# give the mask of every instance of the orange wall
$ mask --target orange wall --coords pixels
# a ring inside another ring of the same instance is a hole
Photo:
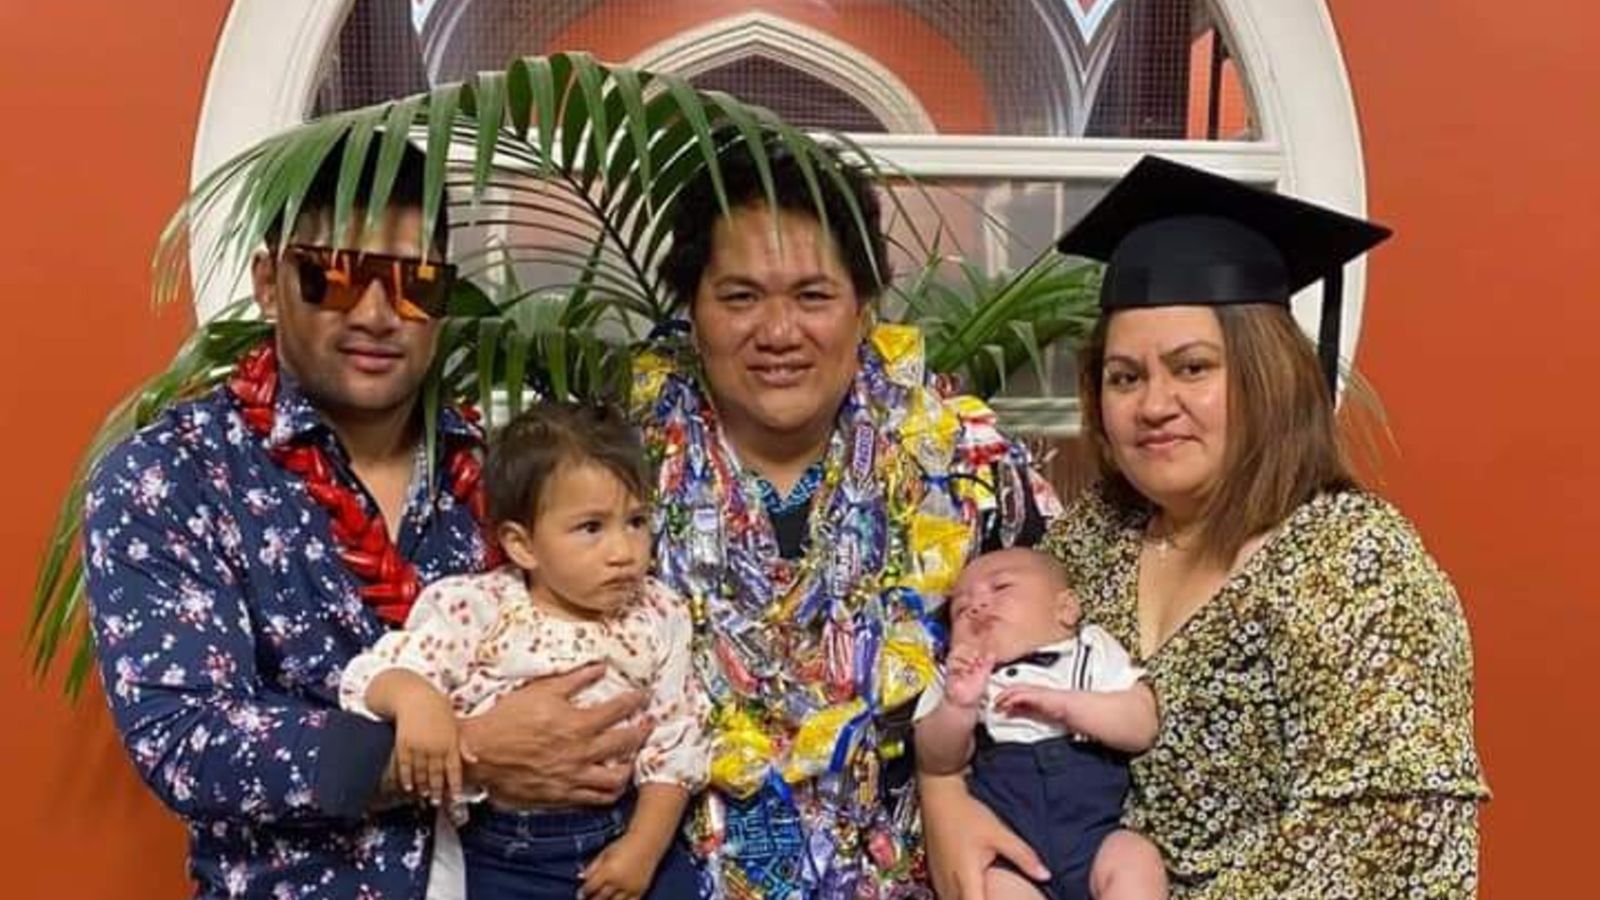
[[[1358,360],[1386,403],[1401,455],[1387,468],[1387,492],[1412,517],[1464,596],[1475,642],[1480,746],[1495,797],[1485,816],[1485,897],[1555,897],[1579,883],[1592,849],[1600,786],[1592,768],[1600,753],[1600,710],[1593,667],[1600,658],[1600,579],[1595,542],[1600,536],[1600,422],[1595,418],[1600,336],[1600,173],[1593,161],[1600,144],[1600,61],[1592,42],[1600,30],[1600,9],[1591,4],[1554,4],[1535,16],[1494,0],[1460,0],[1450,4],[1331,0],[1364,132],[1371,214],[1397,228],[1397,237],[1375,255]]]
[[[1600,529],[1600,427],[1592,419],[1600,270],[1593,213],[1600,208],[1600,177],[1588,158],[1600,143],[1594,100],[1600,90],[1600,59],[1587,44],[1600,30],[1600,10],[1573,3],[1545,16],[1518,18],[1489,0],[1436,4],[1330,0],[1362,117],[1373,215],[1397,227],[1400,236],[1375,255],[1359,364],[1382,392],[1400,452],[1388,465],[1386,490],[1416,521],[1463,591],[1476,636],[1480,741],[1497,798],[1485,815],[1485,897],[1552,896],[1582,869],[1600,788],[1586,764],[1600,755],[1600,707],[1590,693],[1600,649],[1600,581],[1589,564]],[[0,711],[0,749],[8,814],[0,817],[0,846],[7,896],[155,900],[183,893],[181,833],[130,775],[95,697],[74,710],[28,680],[17,650],[33,568],[77,451],[115,396],[164,360],[190,322],[182,312],[151,318],[144,302],[150,243],[183,190],[206,68],[227,4],[221,0],[170,0],[163,5],[81,0],[72,4],[0,3],[0,92],[11,138],[0,152],[0,184],[10,212],[0,225],[0,288],[9,301],[0,373],[0,400],[12,443],[0,559]]]
[[[228,4],[222,0],[169,0],[159,4],[77,0],[71,3],[0,3],[0,105],[7,123],[0,158],[0,194],[7,207],[0,225],[0,289],[8,313],[0,332],[0,420],[7,428],[5,513],[0,522],[0,756],[7,813],[0,815],[0,895],[19,898],[173,898],[187,893],[181,829],[142,788],[116,744],[98,694],[69,709],[54,688],[37,689],[27,677],[19,646],[28,611],[34,566],[77,454],[111,403],[141,376],[164,363],[193,319],[177,308],[157,318],[149,314],[147,271],[154,237],[186,189],[191,146],[209,60]]]

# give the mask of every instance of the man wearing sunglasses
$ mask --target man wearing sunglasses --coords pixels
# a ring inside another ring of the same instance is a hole
[[[86,571],[100,666],[117,727],[143,779],[190,827],[190,869],[199,897],[440,898],[459,896],[459,871],[431,872],[434,813],[396,791],[389,773],[393,728],[340,711],[337,690],[344,664],[403,618],[419,586],[441,577],[482,568],[489,559],[472,502],[482,435],[466,417],[447,407],[438,420],[432,461],[417,398],[432,362],[455,271],[445,261],[447,225],[443,212],[425,249],[422,153],[408,146],[386,208],[366,227],[335,236],[332,213],[343,146],[333,147],[290,229],[275,226],[252,262],[254,295],[274,332],[216,392],[167,410],[157,421],[110,452],[96,471],[86,499]],[[531,685],[463,726],[471,780],[512,803],[554,805],[611,802],[624,790],[642,729],[612,727],[643,704],[638,695],[579,711],[567,699],[602,673],[596,668]],[[363,224],[377,150],[367,158],[352,219]]]

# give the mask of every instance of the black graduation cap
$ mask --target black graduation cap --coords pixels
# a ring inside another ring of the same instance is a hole
[[[1180,305],[1223,305],[1241,303],[1273,303],[1288,306],[1292,294],[1320,279],[1325,283],[1318,356],[1331,390],[1336,389],[1343,265],[1390,236],[1389,228],[1296,199],[1260,189],[1155,156],[1144,156],[1056,245],[1061,252],[1107,262],[1100,299],[1103,310]]]

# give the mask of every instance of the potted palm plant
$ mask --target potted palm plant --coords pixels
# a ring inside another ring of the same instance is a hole
[[[432,222],[441,203],[450,205],[452,227],[471,234],[451,241],[462,274],[425,391],[424,414],[432,418],[446,399],[476,403],[493,420],[518,411],[531,396],[619,397],[626,389],[633,353],[654,336],[669,332],[676,313],[654,272],[669,238],[677,190],[707,166],[716,174],[719,143],[745,140],[762,160],[768,146],[795,156],[814,186],[841,177],[826,144],[835,145],[886,182],[921,191],[912,179],[881,164],[843,135],[809,135],[724,93],[695,90],[679,78],[601,64],[582,53],[518,59],[505,69],[393,101],[327,116],[261,142],[221,166],[184,201],[161,237],[153,263],[154,301],[163,305],[192,289],[206,293],[228,283],[280,213],[290,222],[322,161],[340,146],[344,157],[335,207],[335,233],[343,233],[353,218],[356,180],[372,147],[379,152],[370,210],[382,209],[407,140],[427,151],[423,221]],[[915,231],[898,249],[912,264],[885,299],[886,315],[922,326],[930,367],[963,380],[967,389],[987,397],[1019,366],[1039,364],[1041,348],[1056,340],[1080,338],[1095,319],[1098,271],[1047,252],[1017,272],[995,276],[962,259],[946,228],[934,228],[932,237]],[[63,504],[38,572],[27,639],[35,672],[42,678],[68,652],[65,686],[70,696],[79,693],[93,661],[80,558],[82,504],[89,473],[106,450],[171,404],[213,388],[271,328],[242,299],[200,325],[167,366],[117,405],[87,448]],[[890,215],[904,214],[891,192]]]

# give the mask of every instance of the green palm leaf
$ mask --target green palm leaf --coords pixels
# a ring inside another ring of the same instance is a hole
[[[929,367],[935,371],[962,375],[969,390],[987,398],[1003,388],[1006,376],[1028,362],[1043,375],[1042,348],[1059,339],[1082,340],[1098,318],[1099,266],[1079,263],[1049,252],[1014,275],[987,276],[969,264],[959,264],[961,280],[940,279],[936,273],[925,273],[922,291],[904,296],[912,319],[924,328]]]
[[[465,276],[451,300],[437,358],[423,393],[424,414],[432,423],[446,400],[473,400],[497,423],[537,395],[620,398],[628,388],[630,357],[640,336],[676,314],[654,274],[669,243],[678,195],[707,168],[721,205],[729,203],[716,161],[722,141],[748,141],[768,196],[774,192],[767,152],[774,147],[797,160],[822,217],[821,187],[844,177],[819,140],[725,94],[697,91],[681,78],[603,65],[583,53],[519,59],[505,68],[398,100],[328,116],[267,139],[219,167],[183,202],[162,233],[151,267],[155,301],[168,303],[191,284],[202,294],[236,279],[274,221],[292,223],[320,166],[342,144],[333,214],[336,235],[373,225],[390,195],[405,141],[425,147],[423,216],[431,229],[436,209],[450,209],[452,229],[469,230],[482,239],[457,245],[455,259]],[[1053,339],[1081,334],[1089,317],[1092,273],[1046,258],[1010,278],[989,278],[974,267],[943,263],[940,227],[931,242],[914,233],[909,252],[930,262],[894,291],[909,317],[927,327],[931,367],[962,375],[979,392],[992,392],[1016,366],[1040,362],[1039,349]],[[40,563],[27,635],[33,669],[44,678],[63,649],[75,642],[65,682],[76,696],[94,658],[84,608],[81,515],[87,478],[108,449],[174,404],[217,386],[241,355],[271,332],[246,301],[230,306],[188,339],[168,366],[113,409],[79,463]],[[825,139],[859,157],[876,175],[923,190],[914,180],[883,166],[841,135]],[[363,164],[375,146],[378,159],[364,215],[355,202]],[[830,226],[864,228],[863,212],[851,205],[849,222]],[[913,222],[890,193],[893,220]]]

